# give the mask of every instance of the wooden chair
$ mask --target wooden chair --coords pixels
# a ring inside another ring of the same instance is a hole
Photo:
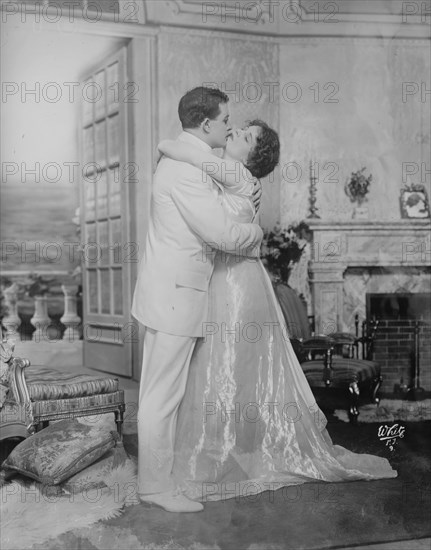
[[[119,389],[119,379],[103,375],[70,374],[42,367],[31,367],[29,360],[12,356],[12,349],[7,343],[1,342],[2,363],[7,365],[7,376],[8,390],[6,398],[0,407],[0,440],[15,437],[24,438],[47,426],[50,421],[109,413],[114,413],[117,430],[121,439],[125,408],[124,397],[124,391]]]
[[[312,336],[310,324],[305,305],[293,289],[282,283],[275,283],[274,288],[284,316],[291,339],[292,344],[311,388],[320,406],[333,408],[334,403],[338,406],[347,408],[350,421],[356,424],[359,413],[358,409],[359,405],[366,402],[378,404],[380,400],[378,392],[382,382],[381,368],[372,358],[374,337],[378,326],[378,322],[369,323],[364,322],[362,326],[362,336],[345,333],[336,333],[326,336]],[[359,325],[356,319],[356,331]]]

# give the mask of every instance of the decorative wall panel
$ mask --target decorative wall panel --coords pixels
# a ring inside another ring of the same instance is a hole
[[[283,146],[282,163],[289,168],[283,172],[281,191],[282,221],[286,224],[306,216],[308,211],[309,160],[315,162],[318,175],[317,190],[317,206],[320,217],[328,222],[352,219],[353,206],[344,192],[344,186],[351,173],[364,167],[373,178],[367,204],[369,220],[401,220],[399,202],[400,190],[409,181],[405,172],[412,172],[411,183],[424,183],[430,195],[429,160],[425,152],[429,150],[431,117],[429,95],[424,96],[424,89],[430,89],[429,79],[430,69],[429,41],[387,40],[383,39],[315,38],[293,39],[285,38],[280,46],[280,89],[285,91],[280,96],[280,127]],[[406,96],[406,86],[410,81],[411,93]]]
[[[179,100],[186,91],[197,86],[208,85],[217,86],[228,94],[232,122],[239,127],[246,121],[255,118],[262,118],[279,132],[279,105],[278,92],[272,83],[278,83],[279,73],[278,44],[270,40],[266,41],[258,38],[238,38],[214,34],[175,32],[164,29],[159,38],[158,67],[159,112],[159,139],[176,137],[181,131],[177,110]],[[263,215],[262,224],[269,226],[277,220],[279,215],[279,177],[274,175],[264,181]]]

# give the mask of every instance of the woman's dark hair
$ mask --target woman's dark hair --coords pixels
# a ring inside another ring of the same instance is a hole
[[[213,120],[219,115],[220,111],[219,107],[220,103],[227,103],[230,99],[225,93],[218,89],[205,87],[196,87],[185,94],[181,99],[179,103],[178,112],[183,129],[197,128],[202,122],[206,118]]]
[[[280,144],[277,132],[264,122],[258,119],[257,119],[247,123],[249,127],[252,126],[257,126],[261,128],[258,136],[256,145],[250,153],[246,163],[246,166],[253,176],[257,178],[263,178],[272,172],[279,162],[280,154]]]

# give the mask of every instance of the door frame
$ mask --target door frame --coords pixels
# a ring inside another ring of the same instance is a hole
[[[127,127],[129,146],[129,161],[137,164],[139,171],[137,175],[138,183],[130,183],[130,221],[129,234],[131,242],[137,243],[138,259],[142,257],[149,219],[150,203],[156,147],[158,142],[158,112],[156,100],[157,80],[157,37],[160,31],[156,28],[147,26],[143,23],[136,24],[101,20],[92,23],[83,19],[75,18],[70,21],[67,15],[62,15],[58,22],[53,23],[41,18],[37,24],[30,16],[23,21],[15,19],[8,23],[18,29],[37,30],[41,32],[67,32],[75,34],[87,34],[128,40],[127,46],[127,78],[139,86],[139,102],[129,104]],[[136,328],[133,332],[132,347],[132,379],[139,381],[141,371],[143,342],[142,335],[143,327],[135,320]],[[137,280],[138,262],[131,265],[130,287],[132,294]],[[57,11],[52,11],[54,17]],[[51,8],[47,8],[48,15]]]

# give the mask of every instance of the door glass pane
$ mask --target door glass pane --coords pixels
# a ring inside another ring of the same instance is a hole
[[[93,119],[93,103],[86,98],[86,90],[90,89],[92,80],[91,77],[84,82],[82,90],[83,91],[82,96],[82,106],[83,126],[87,126],[92,123]]]
[[[108,161],[110,166],[112,166],[119,163],[119,115],[117,114],[108,119]]]
[[[106,171],[102,171],[99,175],[96,185],[97,193],[97,215],[98,219],[107,218],[108,216],[108,186],[107,175]]]
[[[111,220],[111,242],[112,246],[111,253],[111,265],[121,265],[122,261],[122,254],[123,248],[122,244],[121,219],[117,218]]]
[[[100,248],[99,253],[100,251],[99,265],[108,266],[110,258],[109,257],[109,240],[108,225],[108,221],[104,221],[102,222],[98,222],[99,236],[99,241],[98,243]]]
[[[88,295],[89,313],[97,313],[98,309],[97,292],[97,272],[95,269],[87,270],[88,291]]]
[[[96,228],[96,224],[94,223],[89,223],[87,224],[86,225],[86,233],[85,244],[88,246],[90,243],[93,244],[97,243]]]
[[[95,116],[96,120],[97,120],[105,116],[105,101],[106,97],[105,84],[105,72],[106,71],[102,70],[95,75],[94,84],[94,88],[88,93],[92,95],[92,100],[94,101],[95,109]]]
[[[84,180],[85,190],[85,204],[86,220],[94,220],[96,215],[95,208],[95,200],[94,183],[87,178]]]
[[[95,125],[95,161],[98,169],[105,168],[106,166],[106,137],[105,132],[106,122],[102,121]]]
[[[94,145],[93,126],[83,129],[83,160],[86,173],[89,168],[87,165],[92,162],[94,162]]]
[[[111,311],[111,305],[110,307],[111,299],[110,276],[109,269],[99,269],[100,277],[100,285],[101,305],[100,312],[104,314],[109,314]]]
[[[109,187],[110,191],[109,196],[110,208],[109,212],[111,217],[120,216],[121,212],[121,206],[120,183],[120,178],[119,166],[108,171],[109,183]]]
[[[113,285],[114,307],[114,314],[119,314],[119,315],[123,314],[123,301],[122,278],[122,269],[112,269],[113,279]]]
[[[99,246],[97,241],[96,226],[95,222],[86,224],[86,229],[85,244],[83,254],[84,260],[86,264],[90,267],[94,267],[97,265],[98,259],[100,255],[99,250]]]
[[[119,108],[120,95],[121,93],[119,79],[119,64],[120,63],[116,62],[107,67],[107,103],[108,113],[118,112]]]

